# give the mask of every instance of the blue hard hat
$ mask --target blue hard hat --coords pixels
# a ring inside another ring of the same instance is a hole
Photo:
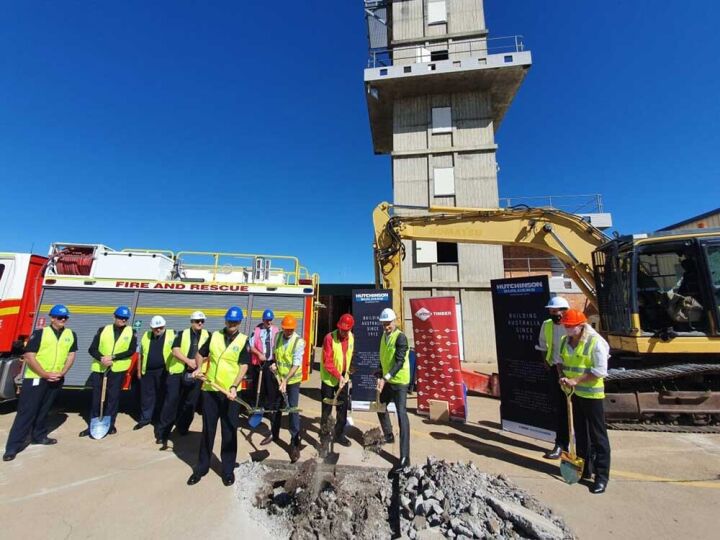
[[[131,312],[129,308],[125,306],[120,306],[114,311],[114,316],[120,318],[125,318],[129,319],[131,316]]]
[[[225,320],[231,322],[241,322],[243,319],[243,314],[242,309],[236,306],[233,306],[228,309],[225,316]]]
[[[268,309],[267,309],[263,312],[262,317],[262,319],[265,320],[273,320],[274,318],[274,314],[272,310]]]
[[[59,316],[69,317],[70,313],[66,306],[59,304],[53,306],[49,312],[49,316],[54,317],[61,317]]]

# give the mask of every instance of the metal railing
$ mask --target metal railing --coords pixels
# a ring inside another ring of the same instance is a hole
[[[300,264],[298,258],[290,256],[212,252],[181,251],[176,254],[176,260],[181,268],[206,271],[210,273],[213,281],[218,279],[218,275],[229,274],[233,272],[254,272],[256,260],[260,259],[275,262],[286,263],[288,267],[273,267],[269,268],[271,275],[282,275],[286,285],[297,285],[300,277]],[[200,258],[201,262],[195,262]]]
[[[586,213],[604,213],[602,194],[582,194],[578,195],[553,195],[510,197],[499,198],[499,207],[506,208],[522,205],[541,208],[551,208],[565,211],[569,213],[577,214]]]
[[[450,41],[446,38],[437,39],[429,38],[422,43],[403,45],[398,45],[392,48],[374,49],[369,50],[368,63],[367,68],[387,67],[402,61],[403,64],[414,63],[427,63],[436,61],[453,60],[471,56],[485,56],[489,54],[496,54],[522,52],[525,48],[522,35],[515,35],[464,41]],[[425,47],[434,47],[435,51],[429,50]],[[440,52],[443,52],[442,57],[438,58]],[[437,48],[445,46],[444,50]]]
[[[559,259],[552,257],[503,257],[504,268],[507,276],[512,277],[512,273],[517,273],[530,274],[540,272],[545,272],[550,273],[554,276],[563,276],[565,270],[563,264]]]

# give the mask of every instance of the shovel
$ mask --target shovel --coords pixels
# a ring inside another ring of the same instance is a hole
[[[340,393],[344,387],[344,384],[340,384],[333,398],[328,398],[330,397],[323,398],[322,402],[329,405],[334,406],[342,405],[345,402],[341,401],[337,401]]]
[[[234,399],[234,401],[240,404],[244,408],[249,411],[253,410],[252,409],[251,405],[243,400],[239,396]],[[229,395],[226,390],[221,387],[212,381],[207,381],[216,391],[221,392],[227,396]]]
[[[387,410],[387,405],[380,402],[380,390],[376,389],[376,400],[369,404],[369,412],[374,412],[385,413]]]
[[[282,392],[282,397],[286,408],[279,409],[279,412],[291,414],[294,413],[298,413],[303,410],[298,407],[290,407],[287,392]],[[279,387],[282,382],[278,374],[276,372],[275,375]]]
[[[566,394],[568,413],[569,451],[569,452],[563,451],[561,455],[560,471],[563,478],[566,483],[571,484],[577,483],[581,479],[584,468],[584,459],[577,456],[575,446],[575,438],[573,422],[573,414],[571,397],[574,392],[574,388],[568,391],[564,390]]]
[[[265,408],[259,407],[260,396],[262,385],[264,370],[261,368],[256,392],[256,400],[254,408],[248,409],[251,415],[248,421],[249,426],[254,429],[258,427],[262,421],[265,412]]]
[[[107,387],[107,376],[108,370],[106,369],[103,375],[100,403],[100,413],[99,417],[91,418],[90,423],[89,430],[91,438],[96,439],[102,439],[107,435],[110,429],[111,421],[111,416],[103,416]]]

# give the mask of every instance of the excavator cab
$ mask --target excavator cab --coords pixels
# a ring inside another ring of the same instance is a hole
[[[600,247],[593,255],[602,327],[609,335],[658,339],[666,343],[677,337],[698,337],[717,336],[720,325],[720,231],[702,230],[618,237]]]

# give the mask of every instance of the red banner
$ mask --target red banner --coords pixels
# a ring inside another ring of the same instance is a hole
[[[464,388],[460,365],[460,351],[455,302],[455,297],[434,297],[422,299],[410,299],[416,357],[416,383],[418,394],[418,413],[429,414],[429,399],[447,401],[451,419],[465,421],[467,414]]]

